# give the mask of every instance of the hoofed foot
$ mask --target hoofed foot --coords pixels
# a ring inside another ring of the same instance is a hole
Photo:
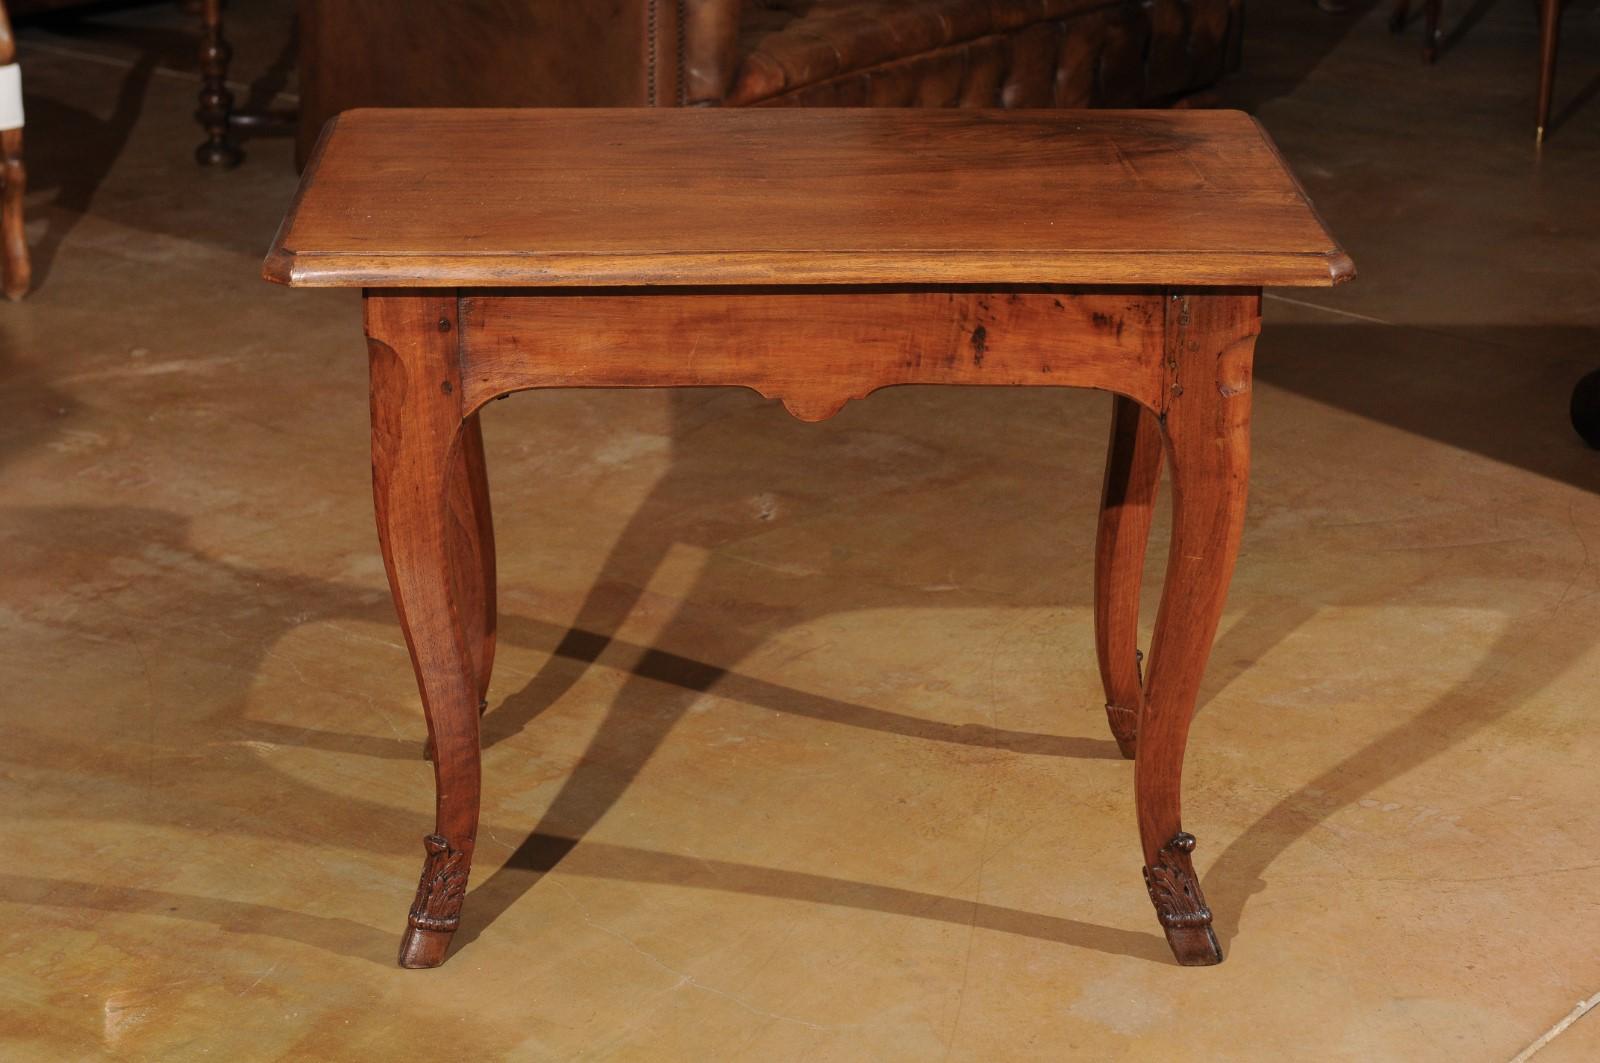
[[[408,969],[424,969],[438,967],[443,963],[453,938],[454,931],[428,931],[409,925],[401,941],[398,959],[399,966]]]
[[[1159,851],[1155,866],[1145,866],[1144,875],[1148,891],[1174,955],[1181,966],[1205,966],[1220,963],[1224,957],[1212,927],[1212,913],[1206,904],[1193,868],[1191,855],[1197,840],[1188,833],[1180,832]]]
[[[436,834],[425,837],[424,843],[427,853],[417,892],[409,914],[408,927],[400,946],[398,961],[401,967],[414,969],[438,967],[444,960],[454,934],[459,925],[470,867],[470,855],[452,847],[444,837]]]
[[[1163,927],[1170,948],[1178,963],[1183,966],[1207,966],[1219,964],[1224,958],[1217,938],[1211,926],[1207,925],[1199,928],[1181,928]]]

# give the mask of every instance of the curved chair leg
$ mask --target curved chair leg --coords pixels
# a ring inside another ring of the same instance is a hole
[[[1114,396],[1110,439],[1097,533],[1094,600],[1096,646],[1110,728],[1124,757],[1134,758],[1142,688],[1137,645],[1139,608],[1143,566],[1162,463],[1162,437],[1156,415],[1128,397]]]
[[[496,646],[496,557],[486,462],[479,420],[476,412],[463,422],[458,468],[451,482],[451,510],[464,546],[452,555],[458,560],[455,576],[462,605],[462,622],[476,680],[480,714],[484,711]]]
[[[1196,840],[1182,830],[1180,819],[1181,774],[1190,721],[1235,562],[1244,516],[1248,472],[1251,365],[1259,320],[1259,292],[1180,294],[1169,300],[1167,334],[1169,362],[1177,367],[1164,423],[1173,498],[1173,530],[1166,580],[1155,626],[1149,674],[1139,724],[1135,784],[1147,887],[1175,957],[1183,966],[1220,963],[1222,956],[1190,857]]]
[[[22,153],[22,132],[20,128],[0,132],[0,237],[3,241],[3,293],[10,300],[17,301],[25,296],[31,284],[31,264],[24,228],[23,198],[26,186],[26,175]]]
[[[453,518],[452,499],[465,464],[463,423],[457,349],[456,301],[453,296],[423,291],[412,294],[372,293],[365,300],[372,392],[372,452],[375,506],[380,540],[394,598],[419,683],[433,749],[437,798],[435,831],[425,839],[425,863],[398,959],[402,967],[432,967],[442,963],[459,921],[475,842],[480,784],[478,656],[468,646],[456,574],[473,564],[461,556],[477,522]]]
[[[16,67],[14,42],[4,0],[0,0],[0,268],[0,289],[9,300],[19,300],[26,294],[31,282],[31,263],[25,239],[23,201],[26,185],[26,173],[23,161],[23,117],[20,70]]]
[[[1540,74],[1536,131],[1536,143],[1542,144],[1548,124],[1552,100],[1560,21],[1560,0],[1542,0],[1540,18]]]

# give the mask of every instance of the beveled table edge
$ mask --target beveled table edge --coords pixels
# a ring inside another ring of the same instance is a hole
[[[286,244],[310,181],[303,176],[262,265],[263,280],[291,287],[615,287],[693,285],[711,288],[750,285],[820,285],[1015,284],[1227,287],[1231,286],[1326,287],[1342,284],[1356,277],[1354,261],[1336,241],[1299,180],[1257,118],[1247,115],[1331,243],[1324,252],[1215,252],[1188,250],[973,252],[922,249],[893,252],[878,250],[699,251],[640,254],[417,254],[417,269],[393,264],[398,255],[369,256],[339,253],[298,252]],[[303,173],[313,175],[341,117],[336,115],[325,123]],[[1173,269],[1107,269],[1104,260],[1118,258],[1172,261]],[[697,266],[717,265],[715,279],[699,276]],[[728,270],[730,257],[747,266],[740,273]],[[681,270],[662,270],[667,261]]]

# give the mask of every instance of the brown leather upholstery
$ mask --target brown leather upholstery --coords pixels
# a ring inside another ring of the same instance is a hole
[[[1239,25],[1237,0],[1156,0],[1149,4],[1109,3],[1104,0],[801,0],[751,0],[740,32],[739,65],[723,103],[783,102],[806,105],[1066,107],[1135,105],[1166,100],[1216,80],[1236,50],[1228,32]]]
[[[1238,62],[1242,0],[300,0],[302,39],[301,159],[328,116],[355,106],[798,105],[1033,107],[1162,105],[1210,84]]]

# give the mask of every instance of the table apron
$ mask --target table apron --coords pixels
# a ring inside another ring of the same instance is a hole
[[[1154,409],[1163,405],[1165,290],[1076,290],[1070,289],[982,290],[930,289],[611,291],[470,290],[459,293],[461,378],[465,413],[509,392],[539,387],[635,387],[744,386],[782,402],[794,416],[810,422],[831,417],[848,401],[895,384],[1041,385],[1095,388],[1120,393]]]

